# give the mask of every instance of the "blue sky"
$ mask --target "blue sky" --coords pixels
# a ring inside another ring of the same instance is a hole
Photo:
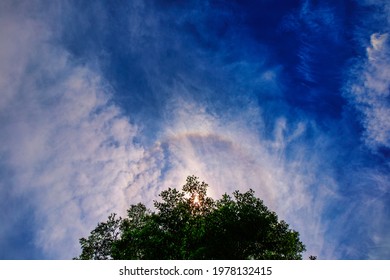
[[[123,215],[130,204],[142,202],[151,207],[160,192],[169,187],[181,187],[188,175],[193,174],[210,184],[210,195],[217,198],[225,193],[252,188],[265,203],[299,233],[307,248],[305,256],[314,255],[321,259],[390,259],[390,4],[384,0],[316,1],[195,1],[158,0],[154,1],[9,1],[0,2],[0,219],[0,259],[68,259],[80,254],[78,239],[86,235],[112,212]]]

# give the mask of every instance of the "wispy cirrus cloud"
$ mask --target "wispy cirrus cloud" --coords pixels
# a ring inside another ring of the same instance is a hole
[[[1,240],[7,240],[14,230],[23,238],[33,238],[29,241],[42,250],[47,258],[70,258],[77,250],[76,240],[87,233],[86,229],[95,224],[96,220],[106,218],[107,212],[123,210],[128,204],[127,196],[123,195],[123,189],[130,178],[135,176],[130,166],[142,156],[143,149],[134,143],[134,137],[137,133],[137,127],[131,124],[118,107],[110,103],[110,92],[105,82],[94,68],[74,63],[69,55],[62,47],[50,42],[50,31],[42,20],[21,17],[13,9],[2,11],[0,37],[8,39],[1,41],[0,55],[3,59],[0,70],[2,79],[0,85],[2,96],[0,117],[2,129],[1,137],[1,165],[6,166],[11,176],[3,177],[3,187],[9,186],[7,197],[16,203],[20,197],[28,197],[29,219],[34,227],[29,229],[21,226],[11,231],[6,230]],[[25,207],[7,203],[2,206],[13,209],[1,209],[9,213],[21,211]],[[14,225],[11,217],[6,217],[4,224],[5,228]],[[3,251],[12,250],[13,244],[2,243]],[[67,248],[68,254],[60,248]]]
[[[364,141],[370,149],[376,151],[382,147],[388,149],[390,148],[390,106],[388,101],[389,97],[390,75],[390,54],[388,44],[388,33],[375,33],[370,36],[370,44],[366,49],[366,60],[358,64],[357,70],[354,71],[348,95],[353,104],[362,115],[362,124],[365,130],[364,135]]]
[[[362,241],[364,246],[350,246],[352,238],[345,238],[344,247],[346,254],[352,256],[362,254],[371,259],[388,259],[387,253],[389,246],[387,217],[385,213],[388,212],[389,192],[389,163],[388,159],[389,143],[389,131],[390,110],[388,101],[389,93],[389,49],[388,34],[390,7],[387,1],[361,1],[357,3],[361,9],[359,15],[362,19],[354,27],[354,39],[351,43],[356,44],[361,56],[353,58],[348,69],[343,88],[343,95],[349,104],[345,111],[354,116],[362,129],[357,130],[362,150],[370,154],[370,158],[360,152],[355,154],[355,158],[349,165],[347,173],[352,169],[354,177],[345,181],[345,189],[349,189],[349,194],[354,198],[355,202],[350,204],[349,213],[345,211],[343,217],[348,225],[344,231],[353,232],[352,225],[358,217],[366,217],[361,224],[361,232],[364,228],[366,237]],[[363,233],[355,230],[359,236]],[[352,114],[349,112],[352,107]]]
[[[364,130],[362,138],[367,147],[373,152],[388,156],[390,133],[390,129],[388,125],[390,117],[390,111],[388,99],[389,93],[389,75],[390,71],[388,29],[390,25],[390,6],[387,1],[377,0],[364,0],[359,2],[363,10],[362,14],[364,19],[356,27],[356,40],[363,53],[359,59],[353,59],[353,66],[349,69],[348,74],[347,81],[344,88],[344,95],[350,103],[359,113],[359,120]]]

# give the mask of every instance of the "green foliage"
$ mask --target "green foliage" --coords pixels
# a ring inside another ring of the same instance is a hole
[[[112,214],[108,217],[108,221],[104,223],[99,223],[97,227],[92,231],[88,239],[84,238],[80,238],[80,243],[82,250],[81,255],[74,259],[89,260],[93,259],[96,260],[101,260],[112,259],[111,254],[112,249],[112,245],[117,241],[120,234],[120,226],[122,222],[121,218],[117,219],[116,214]]]
[[[107,222],[98,224],[89,237],[80,239],[82,254],[76,259],[302,259],[302,253],[306,248],[299,239],[299,233],[293,230],[283,221],[278,221],[277,215],[266,207],[261,200],[255,197],[253,189],[243,193],[235,191],[232,197],[226,194],[220,199],[215,201],[206,195],[208,186],[205,182],[199,182],[197,177],[189,176],[181,191],[170,188],[160,194],[161,201],[154,201],[156,212],[150,211],[141,203],[131,206],[127,213],[127,217],[123,219],[117,219],[115,214],[110,215]]]

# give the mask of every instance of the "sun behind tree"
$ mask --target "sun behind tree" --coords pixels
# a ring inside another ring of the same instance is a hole
[[[217,201],[207,196],[207,184],[198,180],[196,176],[189,176],[181,192],[173,188],[163,191],[160,195],[161,201],[154,201],[155,213],[148,209],[143,204],[131,205],[127,212],[127,218],[116,218],[115,214],[110,215],[107,222],[101,223],[92,231],[89,237],[80,239],[82,252],[77,259],[194,259],[302,259],[302,254],[306,248],[299,239],[299,233],[289,228],[288,224],[283,221],[279,221],[276,213],[269,210],[260,199],[255,197],[253,189],[243,193],[235,191],[232,197],[225,194]]]

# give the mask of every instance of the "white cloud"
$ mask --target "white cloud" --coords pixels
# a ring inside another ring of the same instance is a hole
[[[384,147],[388,149],[390,145],[390,104],[388,100],[390,93],[390,56],[388,27],[390,26],[390,6],[388,1],[382,0],[361,0],[359,4],[370,6],[380,11],[365,19],[366,23],[372,21],[372,27],[375,27],[378,31],[370,35],[370,42],[366,49],[366,58],[357,64],[358,70],[353,71],[351,77],[352,82],[347,90],[347,94],[354,105],[363,115],[362,123],[365,129],[364,140],[368,147],[375,151],[379,148]]]
[[[381,34],[376,33],[371,35],[370,46],[367,47],[367,57],[360,70],[354,73],[352,86],[348,90],[350,99],[354,105],[362,114],[362,123],[365,129],[364,139],[366,143],[371,149],[375,150],[381,147],[390,148],[390,104],[388,101],[390,94],[390,53],[388,43],[388,33]]]
[[[375,53],[372,52],[375,51],[379,51],[383,48],[385,47],[386,42],[388,39],[388,34],[381,34],[375,33],[371,35],[371,46],[367,48],[368,56],[370,60],[373,59],[375,59]]]
[[[125,189],[129,180],[144,170],[136,164],[143,157],[143,149],[133,143],[134,137],[138,132],[137,127],[130,124],[128,120],[115,105],[110,104],[110,95],[97,70],[73,63],[71,57],[60,47],[50,43],[50,34],[39,20],[25,19],[13,14],[1,17],[0,37],[8,40],[1,40],[0,55],[2,62],[0,68],[0,89],[2,94],[0,119],[2,130],[1,137],[1,164],[12,170],[13,176],[8,182],[15,196],[28,196],[34,209],[31,218],[35,220],[34,243],[50,258],[71,258],[78,253],[78,239],[86,234],[97,222],[105,219],[109,212],[124,212],[132,196],[139,191],[132,187],[131,192]]]

